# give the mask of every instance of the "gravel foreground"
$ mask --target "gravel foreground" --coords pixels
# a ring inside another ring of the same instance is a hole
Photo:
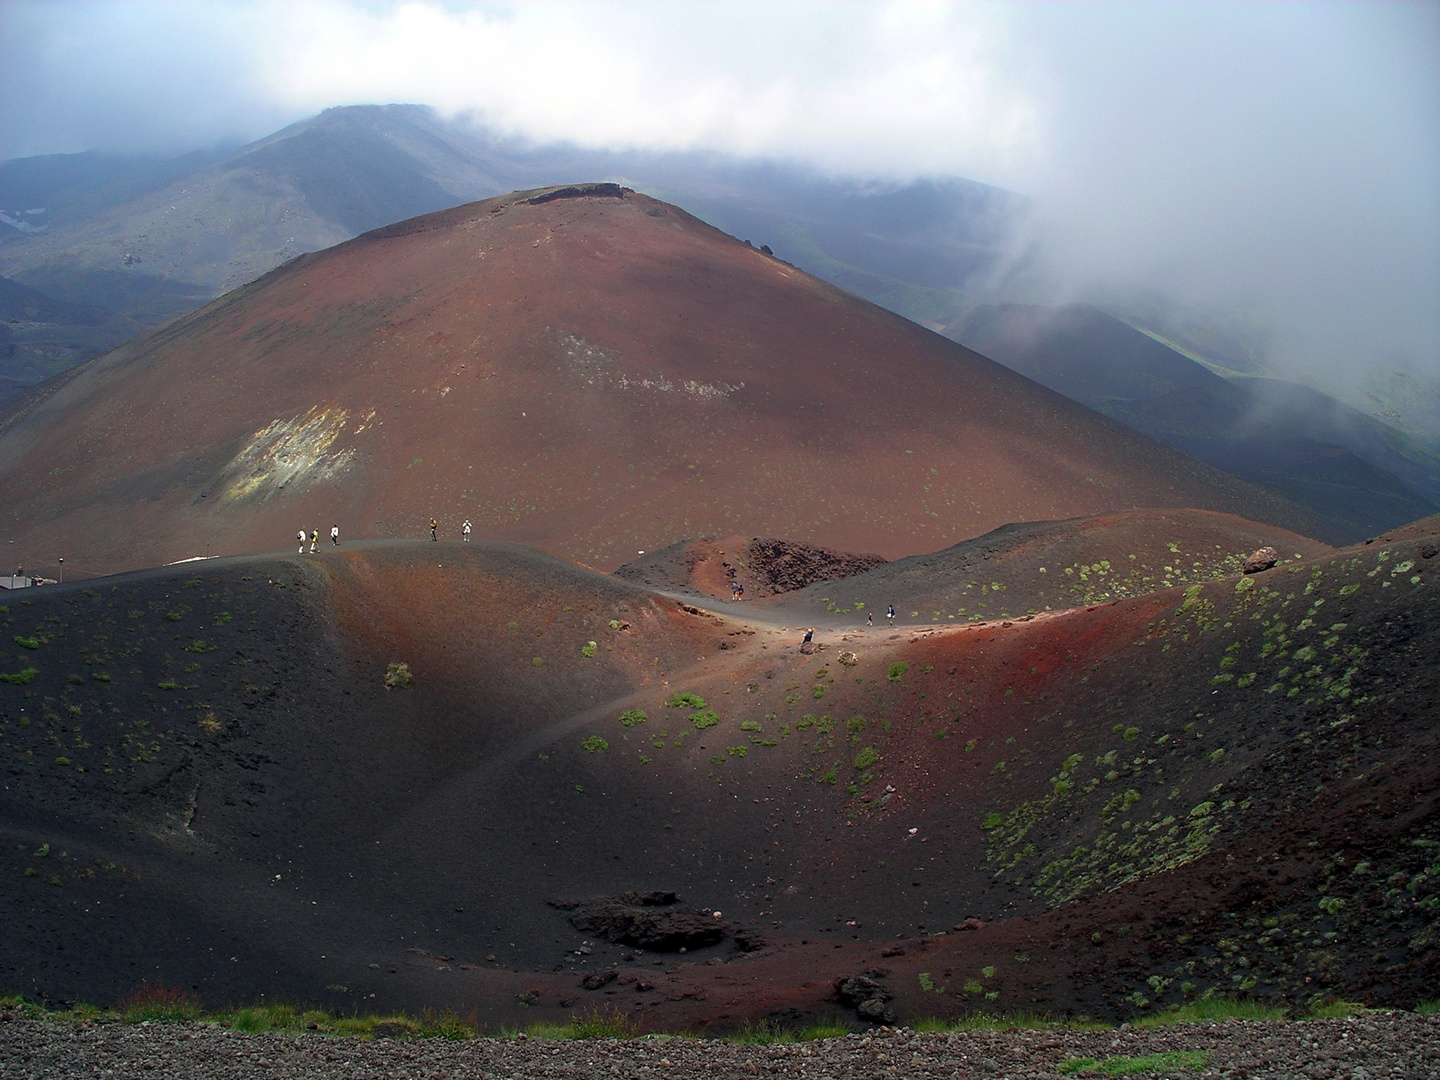
[[[763,1046],[684,1038],[617,1040],[477,1039],[375,1040],[319,1035],[243,1034],[209,1024],[133,1024],[12,1019],[0,1021],[0,1076],[7,1080],[76,1077],[206,1080],[272,1078],[579,1078],[621,1077],[745,1079],[758,1076],[809,1078],[943,1077],[1052,1078],[1066,1059],[1133,1057],[1176,1051],[1206,1053],[1206,1062],[1197,1068],[1162,1068],[1145,1074],[1154,1077],[1255,1077],[1364,1080],[1440,1078],[1440,1017],[1396,1012],[1290,1023],[1240,1022],[1186,1024],[1147,1030],[1132,1028],[1093,1032],[1026,1030],[933,1034],[889,1029],[812,1042]]]

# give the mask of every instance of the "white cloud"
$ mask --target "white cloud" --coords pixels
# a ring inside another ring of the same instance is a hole
[[[95,147],[180,149],[219,137],[253,138],[333,104],[419,101],[538,142],[561,140],[597,147],[720,151],[774,157],[858,177],[968,176],[1037,195],[1062,268],[1079,289],[1097,281],[1149,283],[1253,315],[1280,328],[1291,359],[1351,362],[1389,354],[1440,367],[1440,7],[1433,3],[1064,4],[559,2],[482,5],[447,3],[11,3],[0,5],[0,156]]]

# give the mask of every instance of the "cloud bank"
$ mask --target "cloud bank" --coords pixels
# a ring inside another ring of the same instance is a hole
[[[545,3],[504,5],[317,3],[9,3],[0,8],[0,158],[85,149],[179,151],[220,139],[249,139],[335,104],[417,101],[523,139],[612,149],[701,150],[780,159],[838,175],[898,182],[920,176],[962,175],[1033,195],[1055,277],[1076,295],[1146,286],[1233,312],[1273,330],[1277,363],[1349,371],[1384,363],[1440,372],[1440,7],[1432,3],[1295,4]]]

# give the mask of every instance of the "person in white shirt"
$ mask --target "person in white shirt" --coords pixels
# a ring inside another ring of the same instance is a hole
[[[467,517],[462,526],[462,537],[464,542],[469,542],[472,526],[470,521]]]

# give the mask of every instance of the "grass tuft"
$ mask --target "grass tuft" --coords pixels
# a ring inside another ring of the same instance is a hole
[[[1000,1031],[1018,1029],[1044,1029],[1067,1028],[1074,1030],[1106,1030],[1110,1025],[1101,1024],[1082,1018],[1069,1021],[1047,1015],[1024,1011],[1010,1011],[999,1013],[976,1011],[953,1018],[930,1017],[919,1020],[911,1025],[916,1031],[939,1032],[978,1031]]]
[[[1068,1058],[1058,1064],[1057,1071],[1062,1074],[1079,1073],[1118,1076],[1177,1070],[1195,1070],[1203,1068],[1208,1060],[1208,1054],[1200,1051],[1171,1051],[1135,1057],[1111,1057],[1101,1060],[1085,1057]]]
[[[199,1000],[189,993],[142,981],[140,986],[121,999],[117,1006],[117,1013],[126,1022],[158,1021],[183,1022],[200,1020],[202,1014]]]
[[[1367,1011],[1367,1006],[1361,1003],[1338,999],[1328,1002],[1315,1004],[1306,1015],[1305,1019],[1338,1019],[1358,1015]]]
[[[1279,1022],[1288,1019],[1288,1009],[1270,1007],[1248,999],[1216,996],[1202,999],[1136,1020],[1134,1026],[1142,1028],[1154,1028],[1178,1023],[1226,1021],[1238,1020]]]
[[[1417,1003],[1414,1010],[1417,1014],[1424,1015],[1435,1015],[1440,1014],[1440,999],[1430,999],[1432,1000],[1421,1001]]]

